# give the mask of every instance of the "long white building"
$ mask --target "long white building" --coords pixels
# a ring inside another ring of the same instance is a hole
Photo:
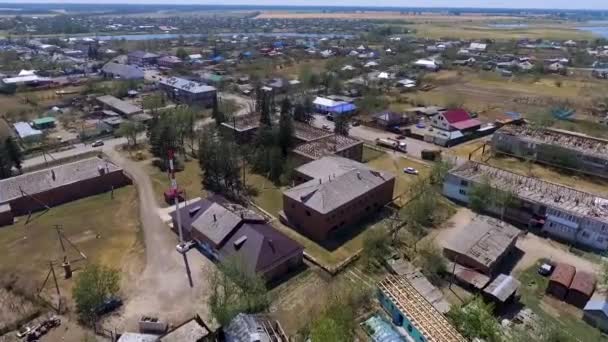
[[[516,197],[516,203],[505,210],[505,218],[524,224],[540,224],[542,231],[550,235],[566,241],[599,250],[608,250],[608,199],[560,185],[524,176],[473,161],[468,162],[451,170],[443,183],[443,193],[446,197],[465,203],[470,203],[469,195],[476,185],[487,183],[494,189],[509,191]],[[499,216],[502,212],[502,208],[486,208]]]

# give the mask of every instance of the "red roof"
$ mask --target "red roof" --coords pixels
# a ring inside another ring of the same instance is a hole
[[[471,119],[470,114],[466,111],[462,109],[454,109],[446,111],[443,115],[449,124],[453,124],[458,122],[465,121]]]
[[[467,119],[467,120],[456,122],[450,125],[453,127],[459,130],[463,130],[482,125],[480,121],[476,119]]]
[[[595,276],[590,273],[582,271],[577,271],[574,277],[570,286],[570,290],[575,290],[586,295],[586,296],[591,297],[595,289],[596,281]]]
[[[557,263],[554,271],[549,281],[560,284],[565,287],[569,288],[576,272],[576,268],[568,264],[562,263]]]

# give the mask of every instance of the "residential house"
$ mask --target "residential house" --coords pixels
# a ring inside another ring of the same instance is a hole
[[[451,109],[444,112],[441,112],[431,118],[431,125],[436,128],[445,131],[460,131],[464,135],[475,131],[481,127],[481,123],[479,120],[472,118],[468,112],[462,109]]]
[[[352,102],[338,101],[323,97],[316,97],[314,101],[313,100],[313,105],[316,111],[323,114],[336,115],[346,115],[351,114],[355,112],[357,108]]]
[[[27,142],[36,142],[41,140],[43,136],[43,132],[39,130],[32,128],[30,124],[26,122],[16,122],[13,126],[18,136],[22,141]]]
[[[468,48],[469,51],[481,52],[485,52],[487,49],[487,44],[483,43],[471,42]]]
[[[181,208],[177,213],[171,213],[173,225],[173,230],[177,231],[180,221],[184,238],[194,240],[209,257],[220,262],[234,257],[242,262],[246,272],[253,274],[258,274],[268,281],[276,279],[300,267],[302,263],[303,247],[268,224],[266,219],[258,214],[239,205],[228,202],[221,198],[211,198],[195,201]]]
[[[608,301],[607,297],[605,293],[596,292],[586,304],[583,310],[583,320],[605,333],[608,333]]]
[[[130,117],[135,114],[138,114],[143,112],[142,108],[131,103],[117,98],[113,96],[109,95],[105,95],[96,98],[97,102],[104,108],[118,113],[124,116]]]
[[[279,322],[265,315],[256,315],[240,313],[235,317],[233,318],[227,326],[223,328],[224,336],[226,342],[250,342],[254,341],[265,342],[288,342],[289,340],[282,328]]]
[[[441,67],[441,66],[438,62],[434,60],[424,59],[420,59],[415,62],[414,62],[413,66],[417,68],[424,69],[430,71],[438,71]]]

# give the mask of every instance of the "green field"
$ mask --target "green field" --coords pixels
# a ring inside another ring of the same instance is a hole
[[[438,39],[443,38],[466,39],[482,39],[505,40],[520,39],[527,38],[532,39],[579,40],[589,40],[594,37],[591,33],[574,28],[565,24],[561,25],[553,24],[532,24],[531,22],[529,27],[504,29],[486,26],[482,23],[457,23],[425,23],[409,25],[407,27],[416,30],[416,36],[423,38],[427,38]]]

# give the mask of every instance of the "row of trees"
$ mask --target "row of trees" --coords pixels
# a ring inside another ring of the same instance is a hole
[[[196,139],[195,129],[196,117],[196,113],[190,107],[177,107],[172,109],[164,111],[154,117],[149,125],[148,134],[150,145],[150,151],[155,158],[159,161],[157,165],[164,170],[168,165],[168,150],[181,154],[185,159],[188,145],[192,153],[194,153],[194,143]]]
[[[241,173],[243,165],[241,156],[238,147],[234,141],[228,137],[222,137],[216,128],[208,127],[199,134],[199,163],[203,176],[203,187],[207,189],[224,195],[233,199],[240,199],[244,192],[245,187],[241,177]]]
[[[12,176],[12,171],[13,167],[20,171],[22,167],[22,160],[23,158],[20,147],[18,145],[12,137],[7,137],[4,141],[0,141],[0,179],[8,178]]]

